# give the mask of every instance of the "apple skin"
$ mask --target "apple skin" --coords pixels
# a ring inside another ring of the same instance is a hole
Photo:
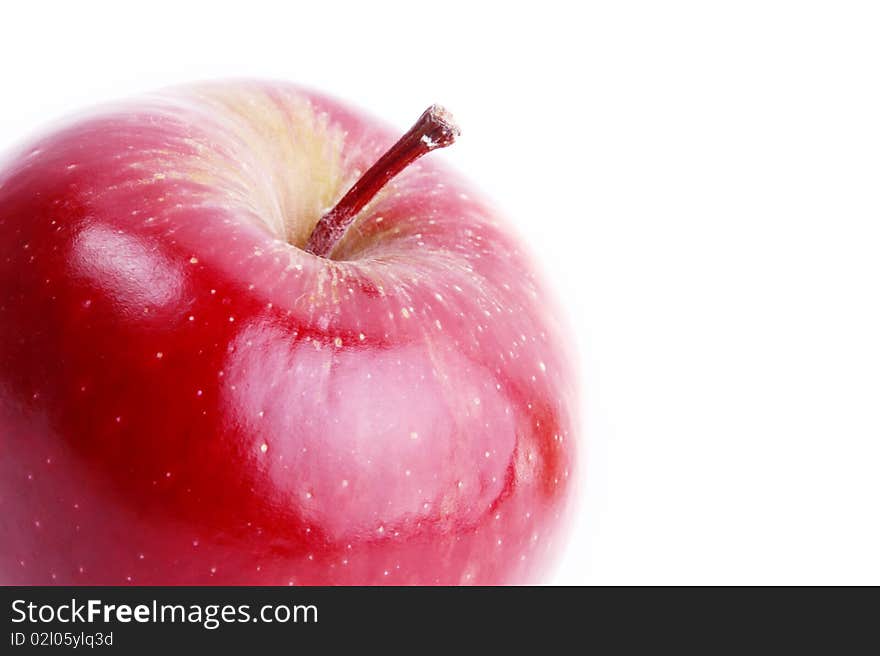
[[[301,250],[317,219],[398,136],[379,122],[326,97],[283,83],[239,81],[188,86],[103,108],[65,123],[8,158],[0,169],[0,575],[2,584],[276,585],[389,584],[503,584],[541,581],[561,542],[572,495],[578,400],[569,335],[559,323],[559,312],[522,246],[479,194],[429,155],[397,177],[370,203],[329,260]]]

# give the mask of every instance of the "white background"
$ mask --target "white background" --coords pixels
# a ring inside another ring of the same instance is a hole
[[[242,2],[234,10],[220,3],[151,2],[143,3],[11,3],[2,11],[0,145],[4,150],[53,118],[96,102],[191,79],[237,76],[274,77],[300,81],[354,102],[404,129],[427,103],[438,100],[453,109],[466,131],[459,144],[439,155],[467,172],[498,201],[539,256],[566,306],[581,344],[585,415],[581,504],[570,547],[553,580],[565,584],[741,583],[880,583],[880,310],[880,15],[872,2],[505,2]]]

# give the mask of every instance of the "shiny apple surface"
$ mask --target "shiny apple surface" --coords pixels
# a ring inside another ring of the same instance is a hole
[[[573,483],[577,400],[569,341],[551,297],[522,246],[490,204],[453,172],[426,157],[396,177],[363,211],[329,260],[301,250],[319,217],[396,138],[385,126],[333,100],[283,83],[239,82],[191,86],[116,105],[70,121],[7,157],[0,172],[0,582],[6,584],[492,584],[538,582],[560,544]]]

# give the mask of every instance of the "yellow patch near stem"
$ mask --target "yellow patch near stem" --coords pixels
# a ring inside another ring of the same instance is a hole
[[[198,102],[217,108],[231,137],[223,154],[209,144],[198,144],[200,162],[194,162],[192,178],[202,182],[201,176],[221,177],[234,194],[249,205],[280,239],[301,247],[326,209],[334,204],[350,182],[346,177],[342,157],[344,134],[340,127],[330,121],[326,113],[318,112],[305,96],[293,89],[269,88],[258,84],[234,87],[207,84],[189,90]]]

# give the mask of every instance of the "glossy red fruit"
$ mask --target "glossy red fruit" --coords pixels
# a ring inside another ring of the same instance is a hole
[[[333,101],[288,85],[241,82],[178,89],[105,109],[68,123],[7,159],[0,175],[0,580],[12,584],[493,584],[538,581],[558,542],[571,489],[577,406],[569,346],[555,309],[522,248],[490,206],[455,175],[427,157],[403,171],[369,203],[328,259],[302,250],[318,219],[393,142],[395,136],[381,124]]]

